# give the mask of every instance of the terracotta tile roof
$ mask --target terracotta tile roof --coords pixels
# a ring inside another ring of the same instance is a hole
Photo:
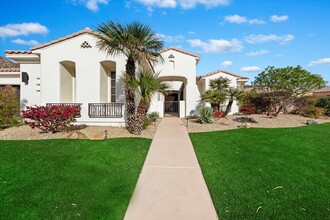
[[[160,53],[162,53],[170,50],[174,50],[182,53],[188,55],[192,56],[199,60],[201,58],[200,56],[190,52],[188,52],[184,50],[171,46],[171,47],[166,48],[160,51]]]
[[[330,86],[325,86],[327,87],[324,87],[320,89],[314,91],[314,93],[329,93],[330,91]]]
[[[20,66],[19,64],[6,59],[6,58],[0,56],[0,72],[19,72],[20,70]]]
[[[0,68],[0,72],[20,72],[20,68],[19,67],[17,68]]]
[[[5,54],[32,54],[32,52],[30,51],[16,50],[7,50],[6,49]]]
[[[223,73],[236,77],[240,79],[244,79],[248,80],[250,78],[242,76],[220,69],[203,75],[197,77],[197,79],[199,79],[214,75],[222,72]]]
[[[84,29],[79,31],[72,34],[68,35],[64,37],[59,38],[55,40],[42,44],[35,47],[31,48],[31,51],[43,48],[60,42],[73,38],[80,35],[85,34],[87,33],[95,36],[99,36],[100,34],[101,33],[92,30],[88,28],[86,28]]]

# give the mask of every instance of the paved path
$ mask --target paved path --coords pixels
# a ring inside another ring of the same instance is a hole
[[[125,216],[125,220],[214,220],[218,219],[207,187],[205,182],[186,128],[179,118],[171,117],[169,118],[163,118],[155,134],[148,154],[136,187]]]

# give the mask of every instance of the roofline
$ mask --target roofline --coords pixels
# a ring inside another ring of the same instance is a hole
[[[249,78],[244,76],[239,75],[226,71],[227,70],[218,69],[218,70],[211,72],[208,73],[200,76],[197,76],[197,78],[198,80],[209,76],[215,75],[222,72],[223,73],[236,77],[242,80],[249,80]]]
[[[16,50],[6,50],[5,53],[6,55],[11,54],[32,54],[32,52],[30,51]]]
[[[64,41],[75,37],[81,35],[86,34],[90,34],[96,36],[100,36],[100,33],[92,30],[88,28],[86,28],[77,32],[75,32],[69,35],[51,41],[37,46],[29,49],[32,51],[43,48],[59,43]]]
[[[178,48],[173,46],[171,46],[167,48],[161,50],[160,53],[162,53],[170,50],[174,50],[181,53],[191,56],[195,57],[196,60],[200,60],[201,56],[198,55],[184,50]]]
[[[20,68],[16,68],[18,67],[14,68],[0,68],[0,72],[6,72],[9,73],[7,72],[14,73],[19,73],[20,72]]]

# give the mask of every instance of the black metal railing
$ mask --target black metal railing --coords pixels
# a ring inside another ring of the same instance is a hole
[[[164,106],[165,104],[165,113],[178,113],[179,111],[179,101],[165,101]]]
[[[88,114],[90,118],[119,118],[123,117],[123,103],[89,103],[88,106]]]
[[[77,106],[81,107],[82,103],[46,103],[47,108],[48,107],[55,106]],[[81,116],[81,108],[80,108],[78,113],[77,116],[79,119]]]

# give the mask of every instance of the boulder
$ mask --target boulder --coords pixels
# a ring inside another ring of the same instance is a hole
[[[318,124],[315,120],[311,119],[306,121],[308,122],[305,124],[309,125]]]
[[[89,139],[92,140],[101,140],[105,139],[105,135],[103,134],[97,133],[93,133],[90,137]]]
[[[243,128],[251,128],[251,124],[249,123],[244,123],[240,126]]]
[[[71,131],[67,137],[69,139],[87,139],[87,137],[84,133],[77,131],[73,131],[72,133]]]

